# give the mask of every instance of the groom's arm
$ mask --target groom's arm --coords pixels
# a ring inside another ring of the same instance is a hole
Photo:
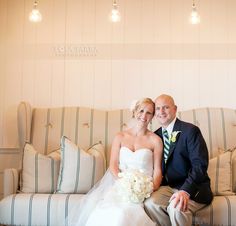
[[[179,190],[183,190],[190,194],[190,197],[195,197],[198,193],[198,185],[206,181],[207,176],[208,158],[208,152],[205,140],[204,139],[199,128],[195,126],[193,126],[187,131],[186,140],[187,150],[189,154],[189,160],[191,164],[191,167],[188,173],[188,177],[186,179],[184,183]]]

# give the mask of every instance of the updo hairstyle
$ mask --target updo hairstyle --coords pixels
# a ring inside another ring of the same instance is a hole
[[[133,103],[133,107],[131,109],[132,114],[132,118],[134,118],[136,111],[137,113],[139,109],[142,105],[147,104],[151,104],[153,107],[153,116],[155,113],[155,104],[152,100],[151,98],[143,98],[141,99],[136,101],[136,103]]]

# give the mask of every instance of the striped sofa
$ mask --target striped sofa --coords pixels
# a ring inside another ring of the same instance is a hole
[[[41,154],[47,154],[60,147],[60,139],[63,134],[68,137],[75,143],[82,147],[86,148],[97,142],[101,142],[105,146],[106,160],[109,163],[109,158],[112,140],[115,134],[126,127],[132,114],[127,109],[121,110],[113,110],[109,111],[79,107],[45,108],[32,108],[29,103],[21,102],[18,108],[19,145],[22,154],[25,142],[30,142]],[[20,169],[6,169],[4,173],[4,198],[0,203],[0,224],[8,225],[35,226],[59,226],[72,225],[70,217],[74,214],[79,201],[84,194],[51,194],[27,193],[17,192],[19,181],[19,177]],[[231,149],[236,146],[236,111],[231,109],[215,108],[203,108],[187,111],[179,112],[178,117],[183,120],[191,122],[200,127],[209,149],[209,157],[217,159],[215,167],[220,166],[219,147],[223,150]],[[212,204],[194,214],[193,225],[236,226],[236,216],[232,213],[236,212],[236,171],[236,153],[231,155],[230,175],[222,175],[230,178],[230,185],[233,191],[228,195],[221,195],[217,192],[220,173],[216,170],[213,187],[214,186],[216,193]],[[155,130],[160,126],[154,119],[149,129]]]

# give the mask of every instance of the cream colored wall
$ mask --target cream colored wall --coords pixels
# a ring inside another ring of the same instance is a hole
[[[236,16],[235,12],[236,0],[195,0],[201,17],[201,23],[196,26],[189,24],[189,16],[191,8],[191,0],[117,0],[122,18],[120,23],[112,24],[108,19],[112,4],[112,0],[39,0],[39,8],[43,16],[43,21],[39,24],[33,24],[28,21],[28,15],[32,8],[33,0],[0,0],[0,149],[0,161],[4,162],[8,157],[4,153],[18,146],[16,123],[16,106],[22,100],[28,101],[34,106],[47,106],[76,105],[110,109],[123,108],[128,107],[132,100],[144,96],[154,97],[163,92],[173,95],[177,102],[180,110],[208,106],[236,108],[236,93],[234,89],[236,82]],[[3,167],[13,166],[12,160]],[[63,46],[68,49],[65,55],[62,50]],[[2,176],[2,167],[0,173],[0,181]],[[82,51],[87,47],[87,52]]]

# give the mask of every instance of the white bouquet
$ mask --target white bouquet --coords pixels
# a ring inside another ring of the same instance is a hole
[[[145,199],[146,198],[150,197],[150,196],[153,191],[153,186],[152,177],[146,174],[141,170],[135,169],[131,169],[126,171],[125,171],[118,174],[119,179],[117,181],[117,191],[118,193],[121,197],[123,201],[135,203],[142,203]]]

